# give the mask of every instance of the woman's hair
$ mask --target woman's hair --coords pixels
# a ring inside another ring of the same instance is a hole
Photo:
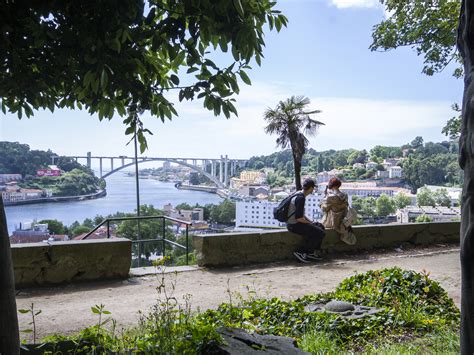
[[[336,188],[338,188],[342,185],[341,180],[335,177],[334,177],[330,179],[328,183],[327,188],[331,189]]]

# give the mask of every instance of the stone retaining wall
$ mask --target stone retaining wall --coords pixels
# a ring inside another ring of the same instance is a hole
[[[16,288],[48,285],[87,280],[121,279],[128,278],[131,261],[131,241],[122,238],[107,239],[41,243],[12,244],[12,256],[14,269]]]
[[[301,237],[285,230],[274,231],[218,234],[194,236],[193,241],[197,254],[197,261],[199,266],[211,266],[215,267],[240,265],[280,261],[294,258],[293,251],[299,247],[302,241]],[[328,230],[322,246],[323,252],[331,253],[346,252],[354,252],[379,248],[394,248],[406,243],[411,243],[417,245],[439,243],[459,243],[459,232],[460,226],[459,222],[444,222],[432,223],[391,224],[360,226],[355,226],[354,230],[358,240],[355,245],[350,246],[342,242],[334,230]]]

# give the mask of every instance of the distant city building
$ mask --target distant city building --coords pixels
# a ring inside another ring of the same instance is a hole
[[[254,197],[261,194],[268,196],[269,194],[269,187],[259,185],[255,184],[247,184],[249,185],[244,185],[239,188],[238,190],[238,194],[245,196],[249,196]]]
[[[375,162],[374,162],[371,161],[367,162],[365,166],[367,170],[368,169],[375,169],[379,164]]]
[[[341,187],[340,190],[348,194],[349,197],[354,196],[365,198],[366,197],[378,197],[384,194],[392,197],[399,193],[403,193],[407,195],[411,195],[409,190],[400,187],[384,186],[377,186],[376,182],[371,181],[369,182],[356,182],[352,183],[344,182]],[[328,183],[318,184],[318,190],[323,193]]]
[[[376,177],[381,178],[389,178],[389,171],[385,170],[378,170],[376,173]]]
[[[247,181],[245,182],[251,183],[262,184],[266,179],[266,175],[264,172],[260,171],[255,171],[245,170],[247,171],[242,171],[240,174],[240,180]]]
[[[171,168],[171,163],[166,161],[163,163],[163,169],[168,170]]]
[[[396,211],[397,218],[397,222],[401,223],[405,223],[414,222],[417,217],[425,215],[431,218],[435,222],[442,222],[459,220],[461,216],[459,207],[451,207],[451,208],[439,206],[435,207],[427,206],[416,207],[414,206],[410,206]]]
[[[50,165],[47,169],[38,169],[36,173],[36,175],[40,177],[45,176],[61,176],[61,171],[58,167],[54,165]]]
[[[173,218],[185,221],[203,221],[204,219],[204,209],[202,208],[193,208],[192,210],[176,209],[170,204],[168,204],[163,207],[165,214],[166,215],[172,218]]]
[[[0,183],[5,183],[13,181],[21,181],[22,179],[22,175],[20,174],[0,174]]]
[[[403,174],[403,168],[399,166],[392,166],[388,168],[389,177],[388,175],[388,177],[392,179],[397,178],[401,178]]]
[[[279,204],[279,202],[254,200],[252,201],[236,201],[236,227],[240,228],[244,227],[259,228],[277,228],[286,227],[285,223],[280,222],[273,218],[273,211]],[[321,195],[311,195],[306,198],[305,209],[305,215],[312,220],[318,220],[322,217],[322,213],[318,203],[322,197]]]
[[[66,235],[53,235],[49,233],[48,228],[48,224],[40,224],[33,222],[22,222],[16,230],[12,234],[9,241],[13,244],[26,243],[49,242],[58,241],[66,241],[70,238]]]
[[[328,171],[324,171],[317,174],[317,180],[318,184],[328,182],[331,178],[335,177],[340,176],[342,175],[344,171],[342,170],[335,169]]]
[[[382,164],[386,170],[387,169],[390,167],[395,166],[399,163],[400,163],[402,159],[400,158],[386,158],[388,159],[384,159]]]
[[[43,190],[35,189],[22,189],[17,186],[7,186],[2,192],[2,197],[4,202],[14,202],[40,198],[44,195]]]

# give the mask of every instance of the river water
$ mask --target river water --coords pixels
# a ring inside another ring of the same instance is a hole
[[[67,202],[46,203],[5,207],[8,229],[10,235],[21,222],[46,219],[56,219],[68,226],[75,221],[81,222],[87,218],[92,218],[98,215],[104,216],[118,212],[133,212],[136,208],[136,197],[135,178],[127,176],[120,172],[107,177],[107,197],[92,200]],[[173,183],[162,182],[150,179],[140,179],[140,204],[152,205],[156,208],[162,209],[164,205],[170,203],[174,206],[184,202],[193,205],[197,203],[201,205],[212,203],[217,205],[222,200],[218,195],[205,192],[176,189]]]

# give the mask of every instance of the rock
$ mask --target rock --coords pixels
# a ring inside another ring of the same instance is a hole
[[[219,344],[213,343],[208,345],[208,347],[205,351],[206,354],[221,355],[250,355],[266,353],[267,354],[286,354],[290,355],[295,354],[311,354],[306,352],[305,352],[296,347],[296,342],[293,338],[269,335],[249,334],[245,330],[237,328],[221,328],[217,330],[224,340],[224,344]]]
[[[355,310],[355,306],[350,303],[342,301],[341,301],[334,300],[327,303],[324,308],[328,311],[330,312],[343,313],[341,312],[353,311]]]
[[[309,304],[305,306],[305,312],[325,312],[334,313],[345,318],[352,319],[360,318],[380,312],[382,310],[377,308],[373,307],[362,306],[354,305],[350,303],[342,301],[334,300],[325,304],[321,303],[317,303]]]

